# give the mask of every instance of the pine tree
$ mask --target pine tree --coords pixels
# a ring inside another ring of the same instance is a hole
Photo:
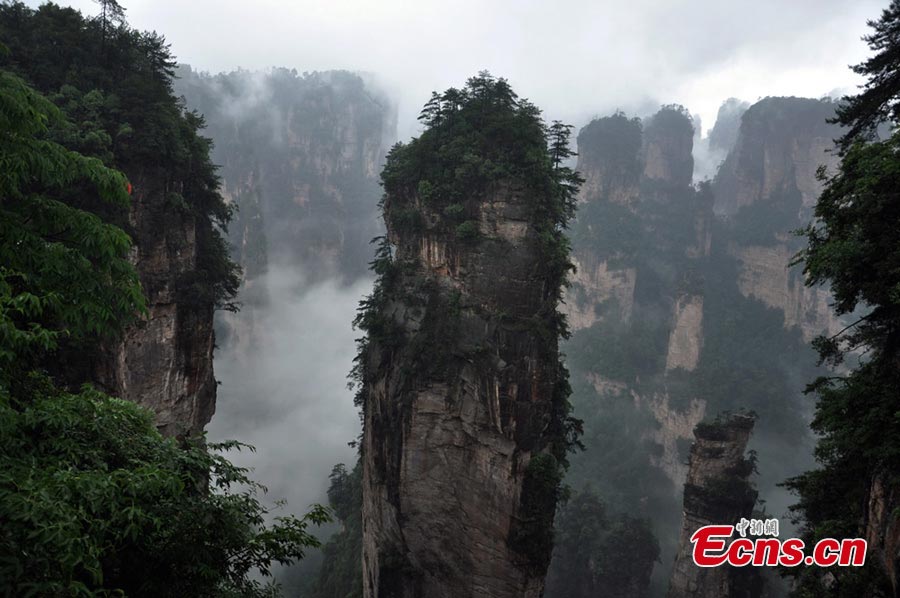
[[[569,158],[577,155],[570,147],[569,140],[574,126],[565,124],[558,120],[554,120],[548,130],[548,136],[551,155],[555,169],[559,169],[562,163]]]
[[[849,128],[840,141],[840,147],[843,152],[847,151],[852,143],[859,139],[872,139],[879,125],[888,121],[896,124],[900,119],[900,0],[892,0],[879,19],[867,21],[873,32],[863,38],[875,54],[865,61],[852,67],[853,72],[868,77],[861,94],[843,97],[843,105],[837,109],[837,118],[833,121]]]
[[[793,511],[809,543],[825,537],[880,537],[886,526],[897,525],[900,491],[900,418],[898,412],[900,381],[900,200],[900,131],[884,141],[872,141],[875,126],[900,115],[900,2],[894,1],[878,22],[870,23],[875,32],[866,38],[877,55],[853,69],[870,77],[861,94],[847,99],[836,120],[849,129],[841,140],[842,165],[830,179],[820,170],[825,187],[815,208],[816,221],[802,231],[809,245],[798,255],[809,285],[830,284],[836,313],[852,322],[837,334],[819,337],[814,343],[823,364],[850,366],[818,379],[808,388],[818,398],[812,428],[821,435],[815,454],[820,467],[785,483],[800,497]],[[884,540],[870,543],[866,567],[831,570],[828,583],[815,568],[799,568],[789,573],[798,577],[797,596],[875,597],[892,595],[900,559]],[[887,513],[885,521],[878,521],[873,507]],[[871,502],[880,495],[883,505]]]
[[[101,25],[102,37],[101,47],[105,49],[106,43],[111,27],[124,24],[125,20],[125,9],[115,0],[92,0],[101,6],[101,12],[99,17]]]

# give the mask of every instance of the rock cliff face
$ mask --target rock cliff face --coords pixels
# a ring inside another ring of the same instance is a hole
[[[148,314],[141,322],[127,329],[123,339],[105,350],[103,358],[95,361],[98,382],[116,396],[137,402],[155,411],[159,430],[168,435],[194,434],[201,431],[215,412],[216,386],[213,370],[213,302],[192,298],[187,282],[197,277],[199,268],[199,238],[211,225],[186,211],[173,210],[166,200],[166,191],[156,179],[137,173],[128,173],[135,189],[129,221],[134,242],[133,258],[147,300]]]
[[[565,301],[574,335],[562,348],[572,373],[576,413],[585,420],[585,437],[609,451],[609,459],[595,451],[574,457],[570,484],[600,484],[601,496],[612,508],[649,518],[659,539],[663,564],[673,559],[679,523],[675,516],[694,427],[709,413],[746,408],[760,413],[759,431],[767,440],[758,447],[761,465],[760,489],[772,505],[790,501],[775,484],[807,468],[812,456],[795,450],[786,459],[780,443],[811,442],[802,393],[803,381],[815,378],[815,357],[807,342],[814,336],[840,325],[831,313],[827,289],[806,289],[800,273],[787,267],[800,245],[788,232],[802,225],[815,190],[810,185],[810,162],[822,157],[822,139],[831,137],[825,121],[830,104],[811,100],[767,99],[745,112],[739,101],[730,106],[716,137],[717,147],[735,144],[716,181],[691,185],[691,120],[683,109],[666,108],[645,123],[619,115],[595,121],[579,134],[579,168],[589,183],[584,187],[571,240],[578,267]],[[714,214],[720,206],[738,206],[729,215]],[[626,475],[640,482],[624,484]],[[754,164],[749,156],[766,156]],[[630,454],[628,461],[613,455]]]
[[[703,297],[699,295],[680,295],[675,306],[675,315],[666,356],[666,369],[670,370],[679,368],[689,371],[694,370],[698,363],[703,340],[702,328],[703,308]]]
[[[716,121],[708,136],[710,150],[721,154],[724,158],[733,148],[736,143],[743,116],[750,105],[736,98],[729,98],[720,107],[718,111]]]
[[[667,598],[720,598],[749,595],[747,587],[736,578],[738,569],[726,566],[710,568],[697,567],[693,562],[690,538],[699,527],[714,524],[735,524],[742,518],[750,518],[758,494],[748,481],[754,465],[744,456],[754,424],[753,416],[734,415],[714,423],[698,425],[695,431],[695,441],[691,448],[689,470],[684,489],[684,504],[683,521],[679,547]]]
[[[426,228],[418,234],[389,228],[390,240],[397,246],[395,260],[411,272],[389,298],[391,317],[405,340],[398,359],[378,356],[384,364],[367,390],[364,444],[364,584],[367,597],[540,597],[544,573],[509,542],[517,532],[523,492],[551,416],[556,342],[542,347],[528,329],[511,329],[503,324],[504,318],[520,321],[537,316],[543,304],[544,284],[537,272],[537,232],[529,208],[532,198],[512,184],[500,186],[479,203],[478,244],[462,245],[441,227],[444,217],[417,202]],[[459,369],[454,377],[441,374],[442,360]],[[417,355],[402,353],[420,347]],[[387,210],[388,223],[396,215]]]
[[[245,354],[266,337],[256,322],[271,300],[260,277],[275,267],[299,279],[307,286],[334,277],[349,283],[364,274],[371,255],[370,240],[383,231],[376,208],[381,194],[378,177],[385,155],[396,134],[396,107],[372,81],[351,72],[335,71],[299,75],[294,71],[279,68],[266,73],[242,71],[210,76],[181,65],[175,91],[184,97],[188,107],[204,113],[207,134],[214,140],[213,160],[221,166],[222,192],[227,201],[239,208],[229,229],[233,257],[243,268],[242,313],[222,318],[223,344],[240,344]]]
[[[900,490],[896,482],[891,482],[888,474],[882,473],[874,476],[867,493],[866,518],[863,536],[867,542],[869,553],[866,558],[876,562],[882,566],[895,596],[900,588],[900,516],[896,507],[900,504]]]
[[[694,130],[690,119],[685,118],[685,114],[674,107],[665,107],[645,122],[642,153],[644,167],[643,174],[647,179],[661,181],[668,185],[684,187],[691,184],[694,165],[692,153]]]
[[[211,76],[181,66],[175,92],[183,96],[188,107],[204,113],[208,134],[214,141],[213,160],[221,165],[222,189],[227,199],[241,208],[230,231],[236,259],[244,266],[246,278],[253,279],[270,264],[285,264],[305,269],[312,277],[357,276],[364,273],[370,251],[368,242],[382,230],[377,221],[378,177],[385,153],[396,134],[396,111],[391,101],[371,82],[352,72],[336,71],[298,75],[295,70],[275,69],[266,73],[241,71]]]
[[[799,267],[788,267],[798,250],[792,239],[772,245],[754,245],[744,246],[737,244],[731,245],[731,252],[738,260],[741,266],[739,276],[739,288],[745,296],[758,299],[768,306],[784,313],[784,323],[786,327],[798,327],[802,332],[804,339],[809,341],[821,334],[833,334],[840,330],[843,326],[831,307],[831,295],[825,287],[810,288],[805,285]]]
[[[594,120],[580,131],[577,140],[579,148],[587,146],[597,150],[589,152],[579,152],[577,169],[586,180],[581,188],[579,198],[582,202],[602,200],[618,204],[628,204],[637,197],[639,191],[638,186],[642,169],[640,158],[643,140],[635,119],[629,119],[623,114],[619,113],[610,118]]]
[[[366,598],[540,598],[551,554],[552,526],[569,436],[568,387],[558,352],[560,321],[557,306],[569,252],[559,227],[569,218],[562,199],[574,202],[574,196],[557,182],[569,170],[551,164],[542,125],[528,103],[517,104],[505,81],[482,76],[469,80],[464,91],[450,90],[427,105],[426,132],[391,152],[384,170],[386,239],[373,266],[380,277],[360,319],[367,336],[358,363],[363,378],[363,579]],[[470,170],[468,164],[495,163],[496,171]]]
[[[832,169],[839,163],[836,153],[831,152],[833,141],[839,134],[839,128],[826,122],[834,116],[835,105],[830,101],[791,97],[770,97],[754,104],[744,114],[735,144],[717,176],[715,183],[717,214],[734,215],[743,207],[775,199],[780,194],[795,190],[800,193],[802,207],[814,206],[822,185],[816,178],[816,172],[820,165]]]
[[[597,305],[608,305],[615,306],[615,314],[611,316],[625,323],[630,319],[633,305],[636,279],[636,269],[629,267],[611,269],[609,260],[598,258],[585,252],[575,257],[576,274],[572,277],[577,285],[571,294],[566,308],[570,326],[574,331],[591,327],[598,319]]]
[[[573,246],[576,269],[566,308],[572,330],[587,328],[604,318],[627,322],[634,308],[638,274],[635,256],[643,234],[650,234],[666,218],[647,206],[661,205],[677,214],[684,225],[683,238],[653,240],[655,245],[691,258],[698,258],[709,253],[712,212],[695,199],[689,189],[693,166],[691,153],[693,130],[687,115],[672,107],[666,107],[649,120],[645,129],[638,119],[629,119],[621,114],[593,121],[579,132],[579,158],[577,169],[586,180],[579,195],[581,217],[573,234]]]
[[[790,231],[810,221],[811,210],[822,188],[815,171],[821,166],[833,172],[838,163],[838,156],[833,150],[833,139],[839,136],[839,128],[826,122],[834,114],[834,105],[829,101],[800,98],[767,98],[754,105],[744,114],[734,147],[715,179],[716,211],[731,217],[736,230],[735,241],[729,249],[741,264],[740,289],[745,296],[756,298],[784,313],[786,327],[798,326],[807,341],[822,333],[835,333],[842,327],[828,305],[830,296],[826,288],[807,288],[798,269],[788,266],[800,246]]]

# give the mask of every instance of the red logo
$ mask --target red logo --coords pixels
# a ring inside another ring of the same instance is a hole
[[[844,539],[825,538],[816,543],[810,554],[805,554],[805,542],[798,538],[791,538],[783,541],[776,537],[743,537],[745,528],[741,531],[740,524],[737,528],[742,535],[732,540],[736,526],[732,525],[709,525],[700,528],[689,538],[693,545],[693,562],[700,567],[715,567],[726,564],[738,567],[749,566],[780,566],[792,567],[801,565],[825,567],[838,566],[862,566],[865,562],[867,543],[862,538]]]

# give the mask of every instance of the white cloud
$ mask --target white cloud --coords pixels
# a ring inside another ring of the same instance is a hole
[[[333,464],[344,462],[351,468],[356,460],[356,451],[348,446],[360,433],[360,420],[346,381],[355,353],[355,338],[360,335],[351,326],[359,300],[371,290],[371,282],[363,279],[349,286],[340,286],[336,281],[307,285],[295,268],[270,267],[269,272],[255,283],[265,285],[271,302],[253,323],[261,343],[250,352],[226,344],[215,356],[216,377],[220,382],[216,413],[208,427],[209,437],[214,441],[236,439],[256,447],[256,453],[231,453],[232,462],[255,469],[253,477],[269,488],[268,502],[286,498],[291,512],[302,514],[311,503],[324,500],[324,493]]]
[[[415,116],[430,92],[459,84],[484,67],[511,80],[516,90],[542,107],[549,118],[561,118],[580,125],[591,116],[620,108],[635,112],[659,103],[681,102],[711,127],[719,103],[731,95],[751,100],[768,95],[820,96],[837,87],[851,87],[858,82],[846,65],[860,61],[866,50],[860,38],[866,31],[865,19],[877,17],[885,0],[761,0],[756,2],[637,0],[616,3],[600,0],[459,0],[455,2],[428,0],[237,1],[233,0],[134,0],[125,3],[132,25],[165,33],[180,60],[212,72],[240,67],[258,69],[281,65],[301,71],[341,68],[374,72],[401,98],[401,135],[415,132]],[[97,7],[91,0],[74,0],[69,3],[94,14]]]

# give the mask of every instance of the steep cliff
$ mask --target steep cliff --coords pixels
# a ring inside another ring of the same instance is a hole
[[[213,233],[210,222],[185,210],[173,209],[160,173],[148,174],[126,170],[135,188],[129,220],[134,246],[133,257],[147,301],[148,312],[141,322],[125,331],[124,338],[102,350],[102,357],[95,362],[98,381],[113,395],[135,401],[156,411],[158,427],[166,434],[177,435],[199,433],[210,420],[215,410],[216,382],[213,371],[214,334],[213,329],[214,302],[196,294],[195,286],[203,274],[202,247],[199,238]],[[172,181],[175,186],[183,185],[185,181]]]
[[[579,372],[587,372],[598,392],[604,395],[603,379],[633,389],[635,379],[653,377],[668,369],[694,370],[703,347],[703,279],[698,274],[710,253],[712,229],[712,198],[707,187],[698,191],[691,187],[693,127],[690,118],[682,108],[666,106],[645,123],[619,114],[592,122],[579,135],[579,169],[588,182],[582,191],[578,217],[572,233],[576,270],[565,304],[575,335],[568,351]],[[676,447],[677,437],[663,427],[655,435],[665,440],[662,460],[677,468],[670,472],[673,482],[683,477]],[[644,410],[656,411],[659,418],[669,411],[666,395],[653,389],[646,397],[633,399]],[[697,421],[689,421],[682,433],[687,437]],[[610,177],[611,172],[630,173],[630,177]],[[591,180],[607,182],[589,187]],[[630,198],[624,206],[620,197]]]
[[[831,101],[792,98],[767,98],[753,105],[743,116],[733,150],[729,154],[714,182],[717,212],[731,217],[733,230],[729,251],[741,263],[740,288],[745,296],[756,298],[784,313],[786,326],[798,326],[807,341],[824,332],[833,334],[843,327],[829,306],[830,295],[826,288],[806,288],[797,269],[788,268],[801,243],[790,233],[810,220],[812,208],[823,186],[815,174],[819,166],[833,172],[838,163],[833,141],[840,133],[839,127],[826,123],[834,114],[834,105]]]
[[[3,8],[0,32],[11,53],[2,59],[3,67],[19,73],[54,101],[72,124],[49,134],[63,145],[124,172],[131,182],[132,200],[129,213],[113,210],[71,187],[67,200],[122,228],[133,238],[133,256],[147,302],[148,312],[119,339],[102,339],[97,350],[65,350],[54,366],[68,381],[91,379],[110,394],[140,403],[156,412],[159,429],[170,435],[199,433],[215,411],[216,386],[212,365],[214,309],[228,306],[237,288],[237,274],[220,231],[227,225],[231,214],[217,191],[218,184],[208,142],[199,135],[200,120],[183,109],[172,92],[172,59],[164,40],[157,34],[132,30],[122,23],[112,36],[116,44],[110,44],[98,20],[87,18],[75,10],[48,3],[33,11],[17,3]]]
[[[583,174],[585,181],[580,190],[579,201],[586,202],[602,199],[617,204],[627,204],[637,196],[639,182],[642,169],[640,161],[640,155],[642,148],[642,136],[636,119],[630,119],[620,112],[608,118],[597,119],[582,128],[578,135],[577,142],[579,147],[589,146],[596,149],[590,152],[579,152],[577,170]]]
[[[833,170],[839,159],[833,151],[833,141],[839,134],[838,127],[827,122],[834,114],[835,106],[831,101],[791,97],[768,97],[752,105],[743,115],[735,144],[718,174],[714,185],[716,194],[716,213],[734,215],[742,208],[759,202],[776,201],[780,195],[794,191],[799,192],[802,207],[809,207],[814,204],[822,188],[815,175],[820,165]]]
[[[752,513],[757,494],[748,480],[754,469],[754,462],[744,456],[754,425],[754,417],[745,415],[733,415],[712,423],[699,424],[694,432],[695,440],[691,448],[689,469],[684,489],[684,505],[682,529],[677,556],[668,593],[668,598],[725,598],[751,595],[751,589],[740,569],[727,566],[708,568],[697,567],[693,562],[691,536],[702,526],[716,524],[735,524],[742,518],[748,518]]]
[[[240,208],[229,233],[237,261],[244,267],[246,280],[253,280],[273,264],[304,270],[313,280],[339,276],[351,279],[364,273],[370,252],[369,241],[383,230],[378,222],[377,204],[380,193],[378,175],[386,153],[396,134],[396,108],[375,83],[358,74],[342,71],[303,73],[281,68],[265,72],[236,71],[213,76],[181,66],[175,92],[184,97],[187,106],[204,114],[207,135],[214,141],[213,160],[221,166],[222,190],[227,200]]]
[[[720,106],[715,123],[708,136],[709,147],[711,151],[721,154],[723,160],[734,147],[738,137],[742,119],[750,105],[736,98],[729,98]]]
[[[694,164],[692,153],[694,130],[692,121],[682,107],[675,105],[663,107],[660,111],[648,119],[644,125],[643,144],[642,150],[644,167],[643,174],[646,179],[661,181],[668,185],[679,187],[689,186],[692,180]]]
[[[566,372],[559,362],[557,339],[564,326],[556,309],[564,276],[569,267],[567,246],[560,230],[573,208],[577,179],[548,153],[542,124],[533,105],[517,99],[504,80],[481,74],[462,89],[435,95],[422,114],[428,129],[408,144],[396,146],[389,156],[383,175],[385,190],[384,212],[388,233],[374,266],[380,277],[373,295],[364,304],[359,323],[368,332],[358,362],[364,420],[363,458],[363,595],[374,598],[540,597],[552,543],[552,529],[562,468],[575,423],[568,420]],[[551,137],[560,159],[567,153],[564,128]]]
[[[679,525],[677,501],[688,469],[686,463],[694,427],[709,413],[746,408],[759,412],[760,491],[777,508],[785,508],[791,499],[775,485],[809,465],[811,452],[784,449],[793,442],[809,447],[808,412],[802,392],[806,380],[815,376],[815,358],[806,340],[822,329],[829,294],[822,289],[806,290],[797,272],[788,269],[792,246],[787,232],[800,226],[800,193],[774,195],[728,217],[714,215],[714,206],[729,187],[690,183],[691,121],[686,111],[669,107],[646,123],[619,115],[595,121],[579,135],[579,163],[587,180],[599,182],[581,194],[578,215],[571,236],[578,269],[566,298],[566,308],[575,333],[563,349],[572,374],[576,411],[585,421],[586,453],[574,457],[568,480],[574,487],[592,483],[611,511],[646,516],[659,539],[664,565],[673,561]],[[639,173],[632,179],[608,177],[613,171]],[[623,138],[630,140],[621,153],[614,151]],[[734,152],[739,152],[744,136],[738,134]],[[728,118],[740,116],[741,106],[736,105]],[[668,574],[659,572],[656,592]],[[623,167],[624,156],[631,156],[631,168]],[[630,136],[609,133],[625,129]],[[610,180],[625,181],[617,188]],[[615,168],[603,162],[614,159]]]
[[[691,152],[693,132],[690,119],[681,108],[664,106],[644,127],[639,119],[630,119],[621,113],[595,120],[581,130],[578,137],[579,151],[577,170],[585,179],[579,198],[579,217],[572,233],[574,258],[576,266],[566,308],[573,330],[587,328],[599,321],[608,320],[629,321],[641,290],[637,285],[637,266],[651,260],[649,253],[675,252],[683,257],[696,258],[708,253],[711,216],[708,195],[695,196],[690,186],[693,163]]]

